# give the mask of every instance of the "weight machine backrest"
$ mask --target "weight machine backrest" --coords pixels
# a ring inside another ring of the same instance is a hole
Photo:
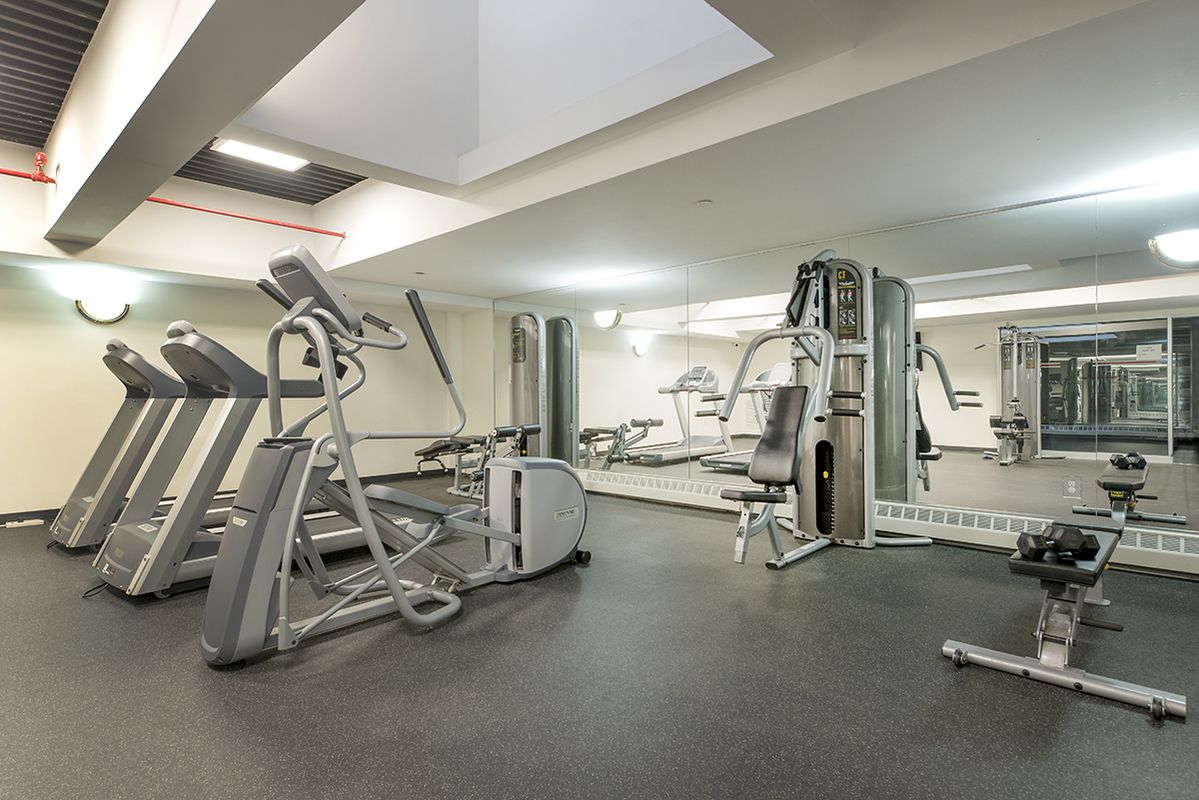
[[[800,432],[804,423],[809,388],[805,386],[782,386],[775,389],[769,413],[761,436],[750,461],[748,476],[756,483],[769,486],[797,486],[800,472],[801,455],[799,451]]]

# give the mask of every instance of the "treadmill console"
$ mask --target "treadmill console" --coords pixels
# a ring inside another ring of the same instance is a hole
[[[705,366],[695,366],[682,375],[671,384],[660,388],[658,392],[663,394],[672,393],[681,393],[694,392],[707,394],[719,392],[719,381],[714,371]]]

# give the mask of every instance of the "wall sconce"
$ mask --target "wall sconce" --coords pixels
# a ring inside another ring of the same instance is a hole
[[[115,324],[127,316],[131,308],[130,304],[117,298],[107,297],[94,297],[86,299],[75,299],[75,308],[84,319],[95,324],[104,325]]]
[[[622,317],[622,306],[615,309],[595,311],[593,314],[593,318],[597,326],[603,330],[608,331],[612,330],[620,324]]]
[[[645,356],[649,353],[650,345],[651,335],[644,333],[639,333],[632,336],[632,350],[635,356],[639,358]]]

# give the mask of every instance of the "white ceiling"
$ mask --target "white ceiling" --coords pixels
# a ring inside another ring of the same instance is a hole
[[[771,57],[769,52],[701,0],[446,0],[368,0],[237,122],[237,126],[454,185],[468,183],[656,106]]]
[[[1096,188],[1099,181],[1135,179],[1134,165],[1184,154],[1199,148],[1199,64],[1191,35],[1199,26],[1199,4],[1185,0],[1155,0],[595,185],[340,269],[338,276],[382,283],[410,281],[414,269],[436,277],[436,289],[469,286],[474,294],[504,296],[618,274],[729,257],[743,253]],[[1096,252],[1093,215],[1064,208],[1023,212],[979,227],[996,232],[990,244],[967,224],[959,236],[946,232],[935,257],[905,258],[922,232],[854,241],[845,254],[874,261],[886,271],[910,276],[1027,262],[1041,270]],[[1136,205],[1108,201],[1098,244],[1102,252],[1138,249],[1149,221],[1137,216]],[[738,261],[737,272],[713,269],[713,282],[728,289],[731,274],[739,286],[755,264],[767,274],[803,259],[791,252]],[[1178,207],[1157,207],[1156,214],[1178,214]]]

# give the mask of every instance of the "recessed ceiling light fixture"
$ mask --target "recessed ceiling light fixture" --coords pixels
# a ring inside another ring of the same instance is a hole
[[[1168,266],[1177,269],[1191,269],[1199,266],[1199,229],[1186,229],[1159,235],[1149,240],[1148,245],[1150,251],[1159,261]]]
[[[1031,271],[1032,267],[1028,264],[1020,264],[1006,266],[925,276],[914,277],[905,279],[908,284],[915,285],[936,283],[986,277],[1020,272]]]
[[[619,307],[615,309],[595,311],[592,315],[597,326],[603,330],[612,330],[620,324],[622,317],[622,311]]]
[[[222,138],[217,138],[212,142],[211,149],[217,152],[291,172],[293,172],[310,163],[308,160],[235,140]]]
[[[694,205],[699,206],[708,206],[713,205],[714,201],[710,199],[705,198],[694,201]]]

